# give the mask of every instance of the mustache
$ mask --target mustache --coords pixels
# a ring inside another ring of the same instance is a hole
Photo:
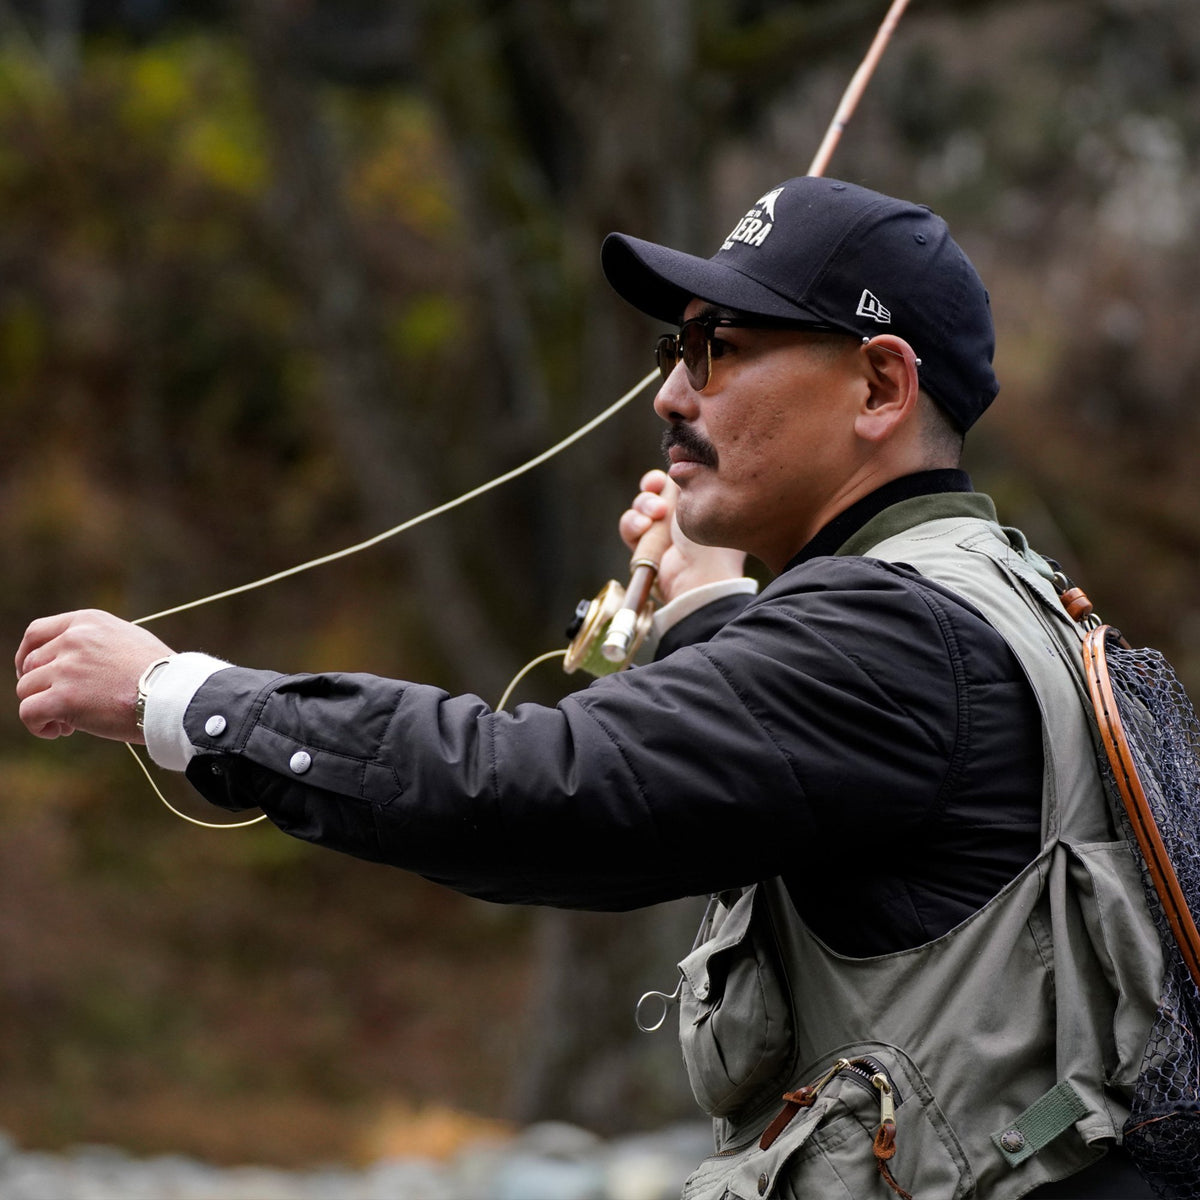
[[[708,467],[715,467],[717,463],[717,454],[715,448],[709,442],[687,425],[678,423],[670,426],[663,434],[661,444],[664,457],[669,457],[669,452],[674,446],[682,449],[688,457]]]

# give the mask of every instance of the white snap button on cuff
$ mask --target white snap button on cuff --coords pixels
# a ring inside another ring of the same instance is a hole
[[[227,726],[227,721],[222,715],[212,715],[207,720],[204,727],[206,734],[211,737],[218,737],[224,732]]]
[[[302,774],[308,770],[312,763],[311,755],[307,752],[302,750],[294,753],[289,762],[289,766],[292,771],[297,774]]]

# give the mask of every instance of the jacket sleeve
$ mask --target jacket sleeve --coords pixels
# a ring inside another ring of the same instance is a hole
[[[655,652],[655,659],[665,658],[679,648],[710,640],[722,627],[741,613],[753,599],[753,594],[740,593],[721,598],[706,605],[674,624],[661,638]]]
[[[529,704],[498,714],[473,695],[453,697],[433,687],[363,675],[281,675],[235,668],[218,671],[199,689],[185,717],[186,734],[199,749],[187,776],[210,801],[233,810],[258,805],[286,832],[360,857],[391,863],[486,900],[617,910],[745,884],[795,867],[797,858],[857,819],[846,803],[876,803],[891,821],[918,820],[935,799],[953,755],[957,724],[956,665],[950,662],[940,620],[891,567],[877,563],[797,590],[774,585],[705,643],[680,649],[658,662],[597,681],[551,708]],[[865,729],[878,751],[862,754]]]

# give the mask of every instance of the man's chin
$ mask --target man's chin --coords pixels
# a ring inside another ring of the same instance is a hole
[[[713,519],[713,514],[706,510],[706,506],[693,500],[690,505],[685,498],[686,493],[681,492],[676,511],[676,518],[681,532],[691,541],[700,546],[724,547],[728,545],[727,534],[720,527],[720,522]]]

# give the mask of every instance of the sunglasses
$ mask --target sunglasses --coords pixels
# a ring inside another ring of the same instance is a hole
[[[830,331],[832,327],[815,324],[765,318],[734,318],[705,316],[684,321],[678,332],[661,336],[656,344],[655,357],[662,379],[666,380],[682,359],[690,386],[696,391],[701,391],[710,383],[715,329],[726,327]]]

